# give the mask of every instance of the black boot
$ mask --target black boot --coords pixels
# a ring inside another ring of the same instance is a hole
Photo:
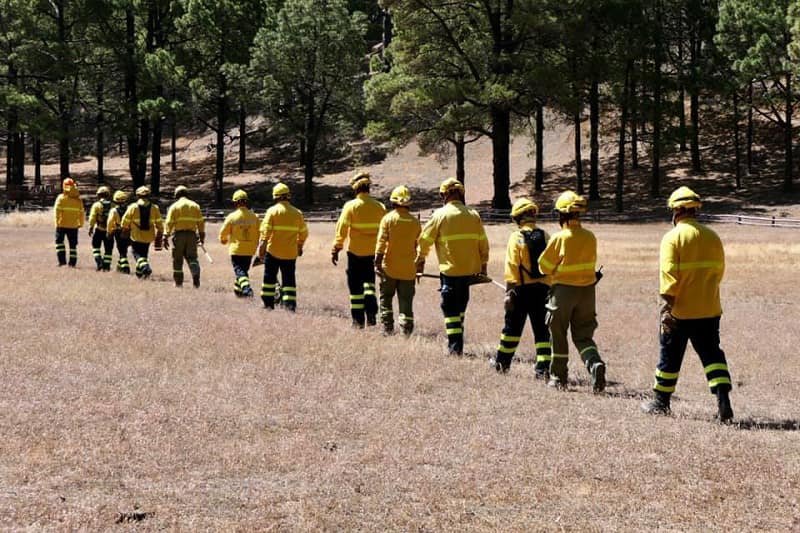
[[[730,423],[734,415],[732,409],[729,397],[729,390],[719,387],[717,390],[718,413],[716,417],[721,423]]]
[[[671,411],[670,408],[670,394],[658,391],[654,391],[654,398],[648,402],[641,403],[641,409],[643,413],[658,415],[669,415]]]

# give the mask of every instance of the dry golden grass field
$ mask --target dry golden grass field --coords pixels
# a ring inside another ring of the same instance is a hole
[[[409,339],[350,329],[344,269],[329,264],[332,224],[311,224],[311,237],[298,266],[298,314],[261,309],[259,301],[238,301],[231,292],[233,276],[224,248],[216,242],[219,225],[208,229],[213,264],[204,261],[201,289],[172,287],[168,253],[153,253],[154,278],[149,281],[94,271],[89,240],[82,229],[78,269],[57,269],[48,215],[0,216],[0,530],[361,531],[800,531],[800,305],[800,235],[797,231],[715,225],[726,246],[728,264],[723,290],[722,337],[734,380],[735,425],[722,427],[711,421],[716,408],[694,351],[688,350],[671,417],[646,417],[638,405],[649,392],[657,356],[657,243],[668,225],[593,225],[606,275],[598,287],[598,344],[609,366],[607,393],[591,395],[585,371],[572,353],[570,391],[553,391],[533,379],[529,329],[510,375],[498,376],[488,365],[502,326],[502,292],[492,284],[474,287],[466,321],[467,351],[475,357],[447,358],[436,279],[419,284],[415,308],[417,332]],[[490,273],[498,278],[509,225],[488,227],[492,250]],[[256,285],[263,270],[253,269]]]

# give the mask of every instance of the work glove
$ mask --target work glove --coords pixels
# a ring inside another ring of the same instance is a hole
[[[506,292],[504,300],[504,309],[507,313],[513,311],[515,303],[516,296],[516,292],[512,289]]]
[[[297,253],[298,257],[303,255],[303,249],[302,245],[298,245],[297,248]]]
[[[383,254],[377,254],[375,257],[375,268],[374,268],[376,275],[380,277],[384,277],[385,276],[385,272],[382,265],[383,261]]]
[[[596,279],[595,284],[599,283],[599,282],[603,277],[603,271],[602,273],[603,266],[601,265],[599,269],[595,272],[595,277]]]
[[[92,237],[94,233],[94,227],[89,227],[88,229],[88,233],[89,237]]]
[[[668,303],[666,303],[662,306],[660,314],[661,334],[667,334],[672,332],[676,328],[677,324],[677,319],[671,314],[672,306]]]
[[[199,232],[198,245],[200,246],[204,246],[205,238],[205,233],[203,232]]]
[[[334,248],[331,253],[331,261],[334,266],[338,266],[339,254],[340,250],[335,248]]]
[[[417,260],[415,263],[415,270],[417,275],[416,278],[417,283],[420,283],[422,275],[424,272],[425,267],[425,263],[424,259],[420,259],[422,260]]]

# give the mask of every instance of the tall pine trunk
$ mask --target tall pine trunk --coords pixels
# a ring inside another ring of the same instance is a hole
[[[104,127],[103,98],[103,84],[99,83],[96,88],[96,100],[98,108],[95,121],[96,133],[96,147],[97,169],[97,178],[98,184],[105,183],[104,170],[104,161],[105,143],[103,127]]]
[[[636,171],[639,167],[638,140],[638,126],[639,122],[638,99],[638,80],[636,66],[635,62],[631,71],[630,90],[630,100],[631,152],[631,168]]]
[[[752,149],[754,137],[753,104],[753,84],[752,81],[748,83],[748,91],[747,102],[748,106],[746,138],[746,156],[747,174],[752,176],[753,162],[753,151]]]
[[[593,78],[590,88],[590,165],[589,196],[591,200],[600,200],[599,189],[599,123],[600,119],[599,106],[599,82]]]
[[[238,169],[238,173],[243,173],[245,168],[246,160],[246,110],[243,104],[239,106],[239,146]]]
[[[494,194],[491,206],[496,209],[509,209],[511,206],[509,194],[510,182],[510,162],[509,158],[510,148],[510,110],[493,105],[490,110],[492,126],[493,168],[493,176]]]
[[[33,144],[32,153],[34,165],[34,186],[42,186],[41,158],[41,139],[38,134],[33,137]]]
[[[227,83],[223,80],[223,90],[220,91],[220,95],[217,105],[216,153],[215,182],[215,204],[220,208],[223,204],[224,157],[224,138],[228,116],[227,103],[225,99],[225,87]]]
[[[456,179],[463,184],[465,183],[465,147],[466,145],[463,133],[457,133],[454,141],[456,156]]]
[[[790,73],[786,75],[785,98],[785,108],[784,141],[785,160],[783,190],[785,192],[791,192],[793,189],[793,157],[792,134],[793,108],[793,75]]]
[[[544,107],[541,103],[536,106],[536,117],[535,115],[536,127],[535,139],[536,145],[535,168],[535,190],[540,193],[543,189],[544,169],[543,159],[544,143],[543,137],[544,133]]]
[[[576,90],[575,93],[576,99],[574,103],[573,119],[574,135],[574,160],[576,176],[576,189],[578,194],[583,194],[584,190],[583,168],[581,144],[582,139],[581,126],[581,102]]]
[[[650,184],[650,196],[655,198],[659,196],[660,192],[660,184],[661,132],[662,106],[662,55],[663,51],[662,34],[662,21],[661,0],[656,0],[656,17],[654,63],[654,73],[653,110],[652,123],[653,133],[652,162]]]
[[[732,95],[733,117],[733,134],[734,146],[735,182],[735,186],[737,190],[741,188],[741,150],[740,133],[739,98],[738,91],[734,90]]]
[[[170,121],[170,133],[171,137],[170,148],[170,153],[171,169],[173,172],[177,170],[176,146],[177,144],[177,135],[176,118],[172,117]]]
[[[615,208],[617,212],[623,212],[624,208],[624,195],[625,161],[626,128],[628,120],[630,91],[630,82],[632,66],[632,60],[628,60],[626,64],[624,85],[621,105],[616,174],[615,201]]]
[[[700,90],[699,69],[699,65],[701,50],[701,40],[693,28],[690,43],[690,71],[691,75],[690,92],[690,146],[692,170],[699,173],[702,169],[699,144],[699,94]]]
[[[304,137],[304,155],[303,159],[304,173],[304,194],[306,203],[310,205],[314,203],[314,191],[313,186],[314,166],[316,155],[317,141],[316,102],[312,94],[308,100]]]

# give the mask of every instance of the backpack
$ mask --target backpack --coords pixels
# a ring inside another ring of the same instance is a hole
[[[152,208],[149,202],[144,205],[138,204],[137,206],[140,215],[139,228],[144,231],[148,231],[150,228],[150,221]]]
[[[531,267],[530,271],[520,264],[519,266],[521,273],[520,277],[522,281],[523,272],[533,279],[538,279],[546,276],[540,270],[538,264],[538,259],[547,246],[547,242],[545,238],[545,234],[543,230],[537,228],[533,230],[521,230],[525,246],[527,247],[529,255]]]
[[[111,202],[107,200],[101,200],[101,204],[102,208],[100,213],[98,217],[97,225],[101,228],[105,228],[107,224],[108,218],[110,211]]]

